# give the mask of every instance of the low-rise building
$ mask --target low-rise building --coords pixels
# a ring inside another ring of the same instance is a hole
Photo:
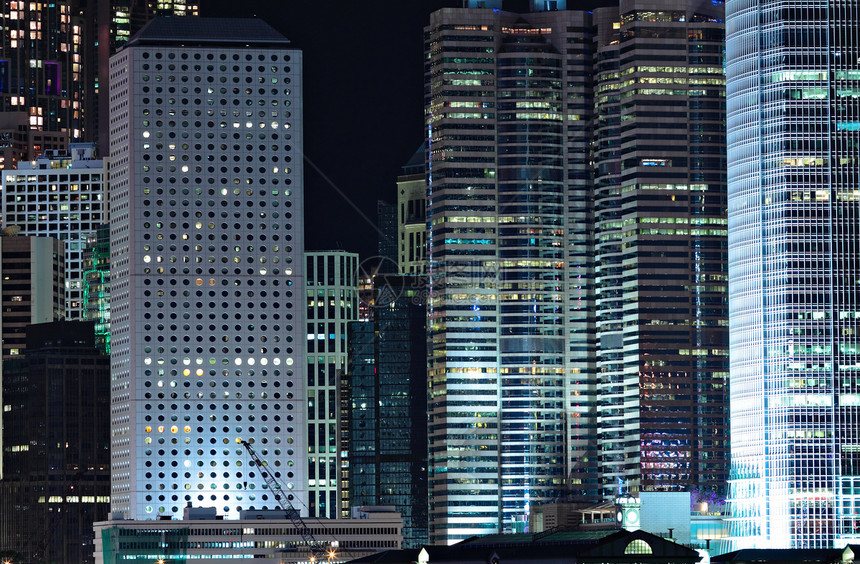
[[[422,564],[442,563],[475,564],[531,564],[535,563],[558,564],[626,564],[646,562],[650,564],[697,564],[701,556],[695,551],[671,541],[642,531],[623,531],[557,531],[548,533],[497,535],[470,538],[451,546],[427,546],[410,550],[389,551],[351,561],[355,563]]]
[[[311,562],[312,552],[310,543],[315,541],[330,553],[328,562],[343,562],[383,551],[400,549],[402,539],[402,519],[392,506],[365,506],[352,508],[352,519],[327,519],[303,518],[305,529],[283,511],[241,511],[239,520],[226,520],[216,514],[216,508],[185,507],[182,520],[169,519],[149,520],[124,520],[117,514],[111,520],[94,523],[96,547],[94,564],[113,564],[124,561],[170,564],[200,560],[216,560],[222,564],[237,564],[253,558],[255,564],[279,564]]]

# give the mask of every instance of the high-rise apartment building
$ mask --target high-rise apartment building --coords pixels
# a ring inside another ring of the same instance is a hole
[[[369,505],[393,505],[403,518],[403,545],[409,549],[427,544],[428,507],[427,474],[426,313],[424,289],[425,279],[419,276],[377,275],[374,279],[374,320],[350,323],[349,366],[348,386],[345,391],[348,412],[349,484],[349,500],[354,506]]]
[[[303,245],[301,53],[265,22],[254,19],[157,18],[148,24],[111,61],[111,172],[110,223],[111,227],[112,509],[133,518],[179,515],[188,502],[213,506],[230,519],[246,509],[276,508],[278,504],[239,442],[248,440],[287,490],[287,499],[302,511],[306,500],[306,414]]]
[[[106,173],[103,160],[95,157],[94,146],[87,144],[71,144],[68,152],[49,152],[37,160],[19,162],[17,169],[2,171],[2,217],[4,225],[19,228],[21,235],[57,238],[65,246],[65,320],[83,320],[84,254],[88,238],[95,236],[97,229],[104,221]]]
[[[857,285],[860,275],[856,246],[860,227],[860,192],[857,181],[860,158],[860,46],[857,1],[768,2],[752,0],[727,1],[727,125],[728,129],[729,247],[733,539],[737,548],[805,548],[840,547],[860,540],[860,410],[860,343],[860,293]]]
[[[26,112],[30,129],[64,132],[70,141],[81,140],[83,132],[83,66],[87,44],[84,40],[83,19],[79,12],[77,3],[66,0],[55,2],[26,2],[18,0],[4,0],[0,6],[0,21],[2,25],[0,36],[0,112]]]
[[[398,266],[400,274],[417,275],[426,274],[427,268],[426,188],[425,165],[426,145],[422,145],[402,168],[402,173],[397,179],[397,232]]]
[[[430,542],[450,542],[471,534],[524,527],[530,505],[558,498],[585,500],[613,498],[620,486],[632,491],[724,490],[727,474],[727,347],[723,7],[720,2],[642,2],[623,0],[616,8],[566,12],[564,3],[534,2],[532,14],[502,12],[500,2],[474,2],[484,7],[439,10],[425,31],[427,58],[428,201],[430,298]]]
[[[691,486],[725,495],[728,472],[728,393],[727,261],[725,144],[724,13],[722,2],[649,2],[622,0],[618,7],[595,9],[596,53],[594,80],[594,213],[595,293],[601,486],[605,497],[616,492],[620,483],[634,491],[687,491]]]
[[[530,505],[569,494],[571,486],[587,499],[597,497],[591,254],[587,221],[590,211],[586,125],[590,114],[591,16],[582,11],[558,11],[518,14],[497,10],[499,2],[481,2],[486,8],[443,9],[434,13],[425,31],[428,154],[429,298],[429,435],[430,543],[448,543],[474,535],[525,529]]]
[[[308,447],[307,461],[308,493],[308,505],[310,515],[335,519],[349,512],[343,498],[342,466],[345,462],[341,447],[340,411],[341,375],[347,368],[348,340],[348,325],[358,319],[358,254],[342,251],[314,251],[305,253],[307,370],[306,374]]]

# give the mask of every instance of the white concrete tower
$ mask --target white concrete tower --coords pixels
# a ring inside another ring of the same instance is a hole
[[[304,355],[301,53],[266,23],[252,19],[154,19],[110,60],[110,89],[112,321],[112,509],[137,519],[176,515],[189,503],[213,507],[229,518],[237,518],[240,509],[277,508],[277,502],[238,441],[248,440],[287,490],[292,503],[305,511]]]

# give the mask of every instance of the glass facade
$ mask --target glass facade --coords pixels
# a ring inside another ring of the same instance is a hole
[[[478,533],[519,530],[531,505],[562,497],[579,500],[612,499],[620,484],[632,491],[685,491],[693,487],[724,494],[727,476],[727,268],[724,43],[723,3],[622,1],[617,8],[513,14],[480,8],[436,11],[426,31],[429,265],[431,542],[449,542]]]
[[[567,495],[574,483],[577,495],[596,495],[596,461],[593,410],[593,315],[590,304],[592,262],[590,251],[587,139],[584,134],[589,115],[590,13],[567,11],[520,14],[479,8],[441,10],[433,14],[426,33],[426,108],[428,144],[429,310],[430,542],[447,544],[473,535],[524,530],[531,505]]]
[[[342,506],[341,496],[343,489],[341,478],[342,454],[340,442],[340,395],[341,375],[347,369],[348,329],[350,322],[358,320],[358,254],[341,251],[305,252],[306,270],[307,377],[308,481],[309,512],[312,516],[334,518],[345,516],[346,508]]]
[[[736,547],[814,548],[840,546],[860,540],[860,404],[857,282],[860,276],[856,247],[860,199],[856,177],[860,160],[860,49],[858,26],[858,1],[775,1],[731,0],[727,2],[727,59],[728,117],[732,447],[732,539]]]
[[[351,323],[350,372],[348,391],[350,462],[350,502],[353,507],[365,505],[393,505],[403,518],[403,548],[417,548],[427,544],[427,499],[426,340],[425,278],[417,276],[376,275],[375,280],[375,313],[373,321]]]
[[[602,492],[608,497],[622,484],[634,491],[687,491],[692,487],[725,495],[728,472],[728,371],[726,185],[725,129],[724,28],[722,3],[676,2],[650,3],[624,0],[619,7],[594,10],[596,30],[594,153],[595,306],[598,347],[598,417]]]

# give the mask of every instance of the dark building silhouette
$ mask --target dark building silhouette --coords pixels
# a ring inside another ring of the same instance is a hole
[[[378,262],[377,272],[387,274],[395,274],[399,272],[398,264],[397,225],[398,218],[396,205],[391,204],[380,199],[377,204],[378,242]]]
[[[413,276],[377,275],[374,279],[374,321],[350,323],[348,395],[349,479],[349,498],[352,506],[371,505],[394,505],[403,518],[403,547],[417,547],[428,542],[426,382],[426,361],[424,277]]]
[[[98,351],[95,345],[93,322],[54,322],[28,326],[26,354],[3,362],[3,390],[4,476],[0,484],[0,550],[17,552],[25,557],[25,562],[94,563],[93,523],[107,518],[110,498],[110,457],[109,428],[110,377],[109,358]]]

